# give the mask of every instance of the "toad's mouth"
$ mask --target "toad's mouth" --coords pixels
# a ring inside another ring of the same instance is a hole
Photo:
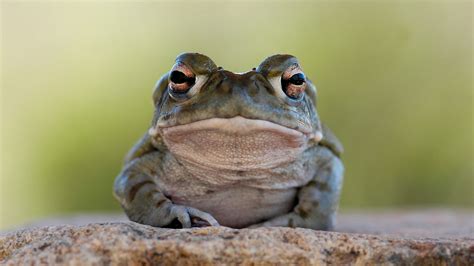
[[[181,161],[192,163],[204,167],[233,170],[267,169],[275,166],[293,161],[306,149],[310,134],[305,133],[276,124],[268,121],[251,119],[239,116],[231,118],[213,118],[177,126],[158,128],[167,147],[174,156]],[[157,130],[153,129],[150,132],[151,136]]]

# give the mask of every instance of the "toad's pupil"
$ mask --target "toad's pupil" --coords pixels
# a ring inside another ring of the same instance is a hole
[[[302,85],[305,81],[305,77],[303,73],[298,73],[294,75],[287,81],[290,83],[296,85]]]
[[[187,77],[183,72],[177,71],[172,71],[170,78],[171,82],[178,84],[186,83],[193,84],[195,80],[195,78],[193,77]]]

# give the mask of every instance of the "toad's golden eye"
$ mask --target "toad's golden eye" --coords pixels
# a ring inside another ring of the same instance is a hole
[[[294,99],[299,99],[303,93],[305,88],[305,86],[306,78],[304,74],[300,72],[300,73],[293,74],[290,78],[286,79],[283,77],[281,81],[282,88],[286,95],[291,98]]]
[[[187,93],[191,87],[195,84],[196,80],[195,74],[185,65],[180,63],[177,63],[173,68],[170,74],[169,79],[169,86],[172,92],[178,94]]]

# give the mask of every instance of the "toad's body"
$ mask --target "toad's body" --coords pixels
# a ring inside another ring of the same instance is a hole
[[[250,226],[295,226],[322,229],[332,229],[341,186],[343,168],[338,156],[341,150],[340,144],[326,127],[321,125],[315,107],[316,92],[314,86],[304,76],[295,58],[287,55],[278,55],[268,58],[255,70],[242,74],[237,74],[218,68],[208,57],[198,54],[184,54],[179,56],[173,69],[158,82],[154,95],[156,110],[151,129],[131,151],[127,157],[125,166],[115,183],[115,194],[131,220],[156,226],[183,226],[222,225],[239,228]]]
[[[165,156],[162,178],[157,181],[162,190],[174,203],[193,207],[210,213],[222,224],[233,227],[240,227],[255,223],[288,212],[294,207],[297,188],[309,182],[310,178],[315,172],[314,164],[310,166],[313,155],[311,149],[305,151],[304,146],[305,136],[296,131],[285,129],[291,137],[282,135],[278,132],[270,132],[266,128],[268,122],[235,117],[230,119],[214,119],[210,121],[192,123],[202,128],[197,129],[190,135],[182,136],[173,129],[165,133],[183,142],[170,146],[170,150],[174,155]],[[218,126],[219,130],[214,131],[206,127]]]

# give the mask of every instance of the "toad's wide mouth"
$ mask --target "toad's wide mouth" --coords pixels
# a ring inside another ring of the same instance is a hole
[[[179,159],[203,166],[221,169],[241,170],[273,167],[276,165],[295,160],[307,146],[309,135],[268,121],[251,119],[239,116],[231,118],[213,118],[177,126],[158,128],[168,149]]]
[[[286,134],[290,136],[300,137],[308,131],[302,132],[267,121],[263,120],[245,118],[241,116],[237,116],[232,118],[214,118],[202,120],[182,125],[167,127],[163,127],[160,129],[164,132],[174,133],[185,131],[190,131],[216,129],[232,134],[232,133],[245,135],[255,131],[266,130],[264,131],[278,132],[282,134]]]

